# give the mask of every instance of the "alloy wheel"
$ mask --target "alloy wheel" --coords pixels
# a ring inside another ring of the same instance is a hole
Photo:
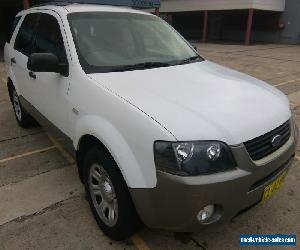
[[[97,163],[96,163],[91,166],[89,174],[89,189],[93,204],[98,214],[101,219],[107,226],[112,227],[117,223],[118,215],[118,204],[114,187],[110,179],[108,174],[103,167]]]

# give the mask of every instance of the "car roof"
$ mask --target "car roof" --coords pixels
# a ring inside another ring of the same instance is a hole
[[[106,5],[90,4],[79,4],[71,3],[69,4],[63,5],[47,4],[30,8],[26,10],[20,12],[19,14],[24,14],[32,11],[45,10],[54,10],[54,11],[66,14],[78,12],[113,12],[132,13],[148,15],[152,15],[151,14],[143,11],[138,10],[128,7],[122,7]]]

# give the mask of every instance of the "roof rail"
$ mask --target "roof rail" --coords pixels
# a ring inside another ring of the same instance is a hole
[[[156,8],[160,7],[160,0],[63,0],[59,1],[59,0],[54,1],[50,1],[44,0],[42,4],[34,5],[34,7],[49,5],[62,6],[66,6],[72,4],[95,4],[102,5],[119,6],[123,6],[137,8]]]

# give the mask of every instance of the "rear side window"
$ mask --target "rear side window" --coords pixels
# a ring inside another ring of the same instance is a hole
[[[22,16],[16,16],[13,22],[13,24],[11,28],[7,37],[7,42],[11,42],[10,41],[14,32],[16,28],[16,27],[21,19]]]
[[[57,20],[54,16],[47,14],[41,14],[38,26],[34,43],[33,53],[52,53],[57,56],[60,62],[62,63],[66,63],[67,59],[65,49],[61,32],[59,24]]]
[[[34,14],[30,14],[26,15],[24,21],[23,21],[16,38],[14,47],[15,49],[23,54],[28,56],[30,54],[32,45],[32,40],[37,22],[39,14],[35,13]]]

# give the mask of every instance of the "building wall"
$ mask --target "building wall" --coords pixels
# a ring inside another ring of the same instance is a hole
[[[283,11],[285,6],[285,0],[161,0],[161,12],[181,12],[186,11],[209,10],[222,10],[245,9],[251,9],[249,8],[264,10],[279,11]]]
[[[253,7],[253,9],[263,10],[280,11],[284,11],[286,2],[286,0],[254,0]]]
[[[261,32],[254,30],[252,36],[254,42],[257,41],[281,43],[294,44],[300,44],[300,0],[286,0],[285,10],[281,15],[278,25],[283,25],[283,27],[277,31]]]
[[[254,7],[254,14],[252,34],[252,42],[262,42],[300,44],[300,0],[288,0],[284,1],[280,0],[205,0],[162,0],[161,13],[172,13],[174,27],[180,31],[187,39],[194,40],[200,40],[202,36],[203,18],[199,18],[194,22],[198,22],[198,31],[193,24],[193,27],[189,27],[189,23],[193,19],[192,14],[196,12],[200,13],[204,10],[209,10],[208,37],[208,41],[231,41],[244,42],[247,16],[247,10]],[[226,27],[225,22],[232,19],[237,23],[240,23],[240,27]],[[231,12],[236,13],[241,16],[233,18],[225,12]],[[184,24],[178,25],[178,20]],[[181,14],[182,18],[178,18]],[[272,24],[266,26],[270,22]]]
[[[286,5],[286,9],[282,16],[283,23],[285,27],[284,28],[280,33],[280,36],[279,41],[285,43],[300,44],[300,0],[285,0],[287,1]]]

